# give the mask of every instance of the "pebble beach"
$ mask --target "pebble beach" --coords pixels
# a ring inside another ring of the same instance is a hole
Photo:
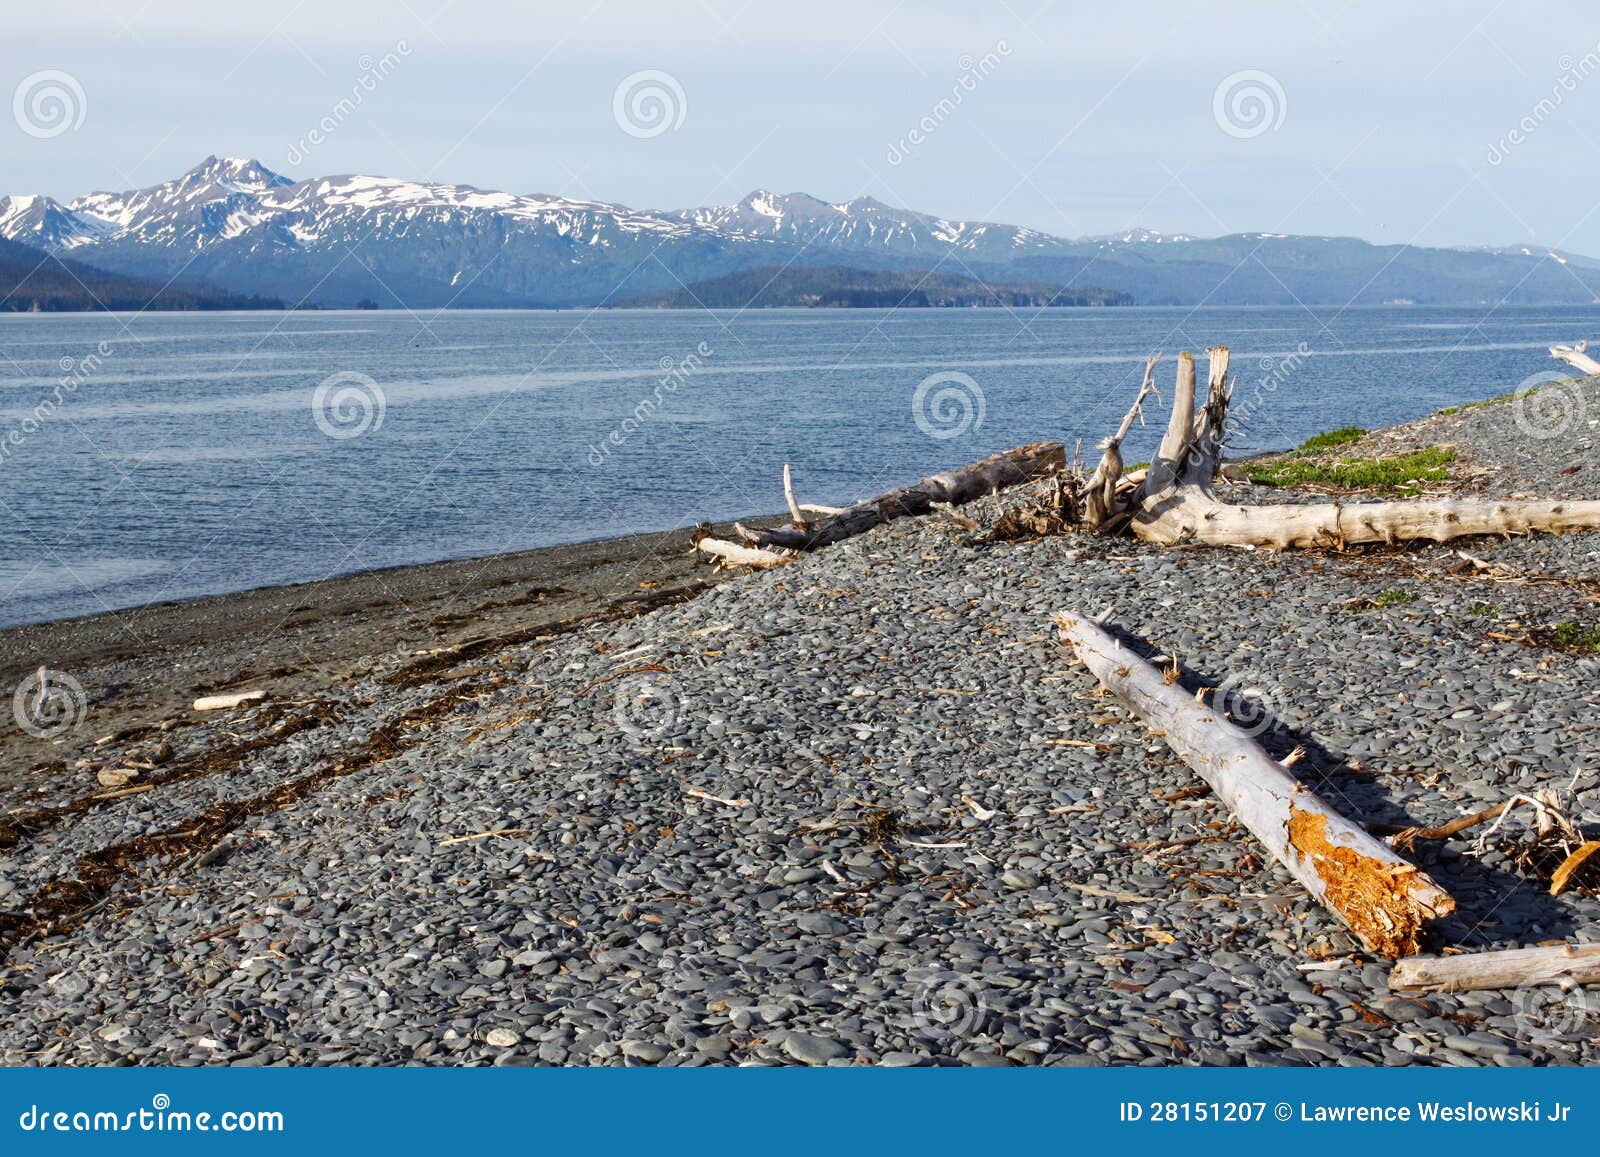
[[[1600,820],[1600,649],[1583,643],[1600,624],[1600,534],[1460,541],[1333,553],[1171,548],[1088,534],[1001,543],[936,516],[901,520],[778,568],[705,585],[677,573],[681,595],[610,612],[551,615],[539,629],[472,630],[356,656],[276,697],[227,712],[178,719],[92,748],[94,764],[140,771],[113,790],[67,760],[9,784],[0,798],[0,1063],[15,1065],[1564,1065],[1600,1063],[1600,996],[1549,989],[1410,995],[1276,864],[1144,723],[1100,689],[1059,641],[1052,615],[1101,613],[1139,649],[1178,658],[1185,687],[1228,687],[1259,741],[1276,757],[1304,747],[1294,773],[1350,818],[1430,826],[1534,790],[1565,791],[1591,834]],[[1600,499],[1600,379],[1586,379],[1533,407],[1493,401],[1375,433],[1340,452],[1365,456],[1447,444],[1458,452],[1442,492]],[[1596,938],[1600,891],[1588,886],[1554,897],[1495,844],[1471,834],[1418,845],[1413,855],[1459,905],[1436,929],[1437,947],[1479,950]],[[1325,500],[1237,484],[1238,501]]]

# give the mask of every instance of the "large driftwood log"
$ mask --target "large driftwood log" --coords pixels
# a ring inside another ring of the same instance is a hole
[[[1454,900],[1422,871],[1330,807],[1269,756],[1249,735],[1181,688],[1167,682],[1162,673],[1126,649],[1089,618],[1071,613],[1058,619],[1063,638],[1100,682],[1142,714],[1172,750],[1199,774],[1229,809],[1319,902],[1345,923],[1369,950],[1394,959],[1419,952],[1426,922],[1454,911]]]
[[[938,474],[850,507],[834,515],[798,526],[766,528],[738,528],[745,540],[754,547],[805,550],[838,543],[898,517],[928,514],[936,503],[959,505],[1012,486],[1064,470],[1065,452],[1061,442],[1039,442],[998,454],[959,469]]]
[[[1600,943],[1505,950],[1441,957],[1415,957],[1398,962],[1390,975],[1391,988],[1413,991],[1453,991],[1515,988],[1527,985],[1555,985],[1564,989],[1583,984],[1600,983]]]
[[[1168,427],[1144,484],[1127,499],[1132,509],[1131,529],[1140,538],[1165,545],[1190,541],[1217,545],[1287,547],[1340,547],[1355,544],[1421,540],[1444,541],[1462,536],[1519,534],[1540,531],[1552,533],[1600,529],[1600,501],[1492,500],[1451,499],[1348,503],[1238,505],[1219,502],[1212,487],[1222,445],[1228,398],[1226,347],[1212,349],[1210,380],[1205,406],[1195,415],[1195,373],[1192,355],[1181,354]]]
[[[1587,376],[1600,374],[1600,361],[1587,354],[1587,340],[1572,346],[1557,345],[1550,348],[1551,356],[1574,367]]]

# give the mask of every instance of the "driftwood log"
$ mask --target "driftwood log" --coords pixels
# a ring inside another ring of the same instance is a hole
[[[1071,612],[1058,619],[1063,639],[1102,684],[1132,706],[1182,759],[1192,767],[1230,810],[1319,902],[1346,924],[1369,950],[1393,959],[1419,952],[1426,922],[1454,911],[1454,899],[1422,871],[1329,806],[1227,718],[1165,678],[1161,672],[1126,649],[1094,621]]]
[[[1600,375],[1600,361],[1587,354],[1588,341],[1583,341],[1571,346],[1558,345],[1550,348],[1551,356],[1567,364],[1571,365],[1585,375]]]
[[[1600,943],[1505,950],[1441,957],[1415,957],[1398,962],[1390,974],[1390,986],[1398,990],[1417,991],[1453,991],[1516,988],[1526,985],[1553,985],[1565,989],[1584,984],[1600,983]]]
[[[941,473],[813,520],[804,519],[801,512],[807,508],[795,500],[787,468],[785,472],[786,500],[791,509],[793,525],[770,528],[750,528],[735,524],[744,545],[769,554],[778,550],[803,551],[837,543],[899,517],[929,514],[939,507],[958,506],[1015,485],[1064,471],[1066,451],[1060,442],[1038,442],[998,454],[959,469]],[[698,548],[733,562],[740,562],[725,540],[702,538]],[[776,565],[770,560],[745,565]]]

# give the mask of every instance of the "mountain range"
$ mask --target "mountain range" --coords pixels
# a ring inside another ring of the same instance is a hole
[[[1069,239],[1014,225],[953,220],[891,207],[869,197],[840,202],[757,190],[735,204],[660,211],[542,194],[512,194],[465,186],[351,175],[292,180],[252,160],[210,157],[178,178],[138,190],[92,193],[64,203],[38,194],[0,197],[0,236],[130,277],[199,283],[301,303],[346,306],[367,298],[387,307],[547,307],[615,304],[762,267],[845,265],[866,270],[922,270],[1012,284],[1104,287],[1148,305],[1356,305],[1406,301],[1422,304],[1587,304],[1600,300],[1600,261],[1539,247],[1452,249],[1372,244],[1352,238],[1247,233],[1207,239],[1136,229],[1115,236]]]

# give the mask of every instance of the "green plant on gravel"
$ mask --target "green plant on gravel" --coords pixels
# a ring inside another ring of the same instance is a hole
[[[1499,605],[1478,601],[1471,602],[1466,610],[1468,614],[1477,617],[1488,617],[1493,618],[1498,617],[1501,609]]]
[[[1314,435],[1306,440],[1299,449],[1300,453],[1310,454],[1353,443],[1360,440],[1367,432],[1365,428],[1350,426]]]
[[[1388,588],[1371,597],[1360,597],[1343,604],[1347,610],[1362,611],[1380,609],[1412,603],[1418,600],[1418,594],[1401,588]]]
[[[1550,634],[1557,645],[1566,649],[1587,652],[1600,652],[1600,628],[1569,622],[1554,624],[1550,629]]]
[[[1282,488],[1310,485],[1318,485],[1350,490],[1381,490],[1414,495],[1423,483],[1447,480],[1449,464],[1455,460],[1456,452],[1452,447],[1434,447],[1427,449],[1385,458],[1322,461],[1303,458],[1287,458],[1250,467],[1246,474],[1251,483]]]

